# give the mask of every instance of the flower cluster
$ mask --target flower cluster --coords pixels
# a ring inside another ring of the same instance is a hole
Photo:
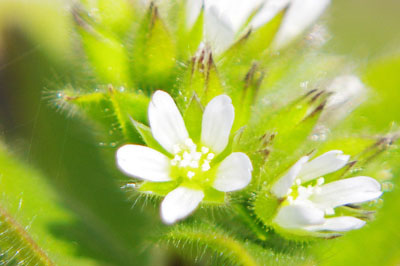
[[[204,8],[204,34],[205,42],[209,43],[213,49],[214,53],[219,54],[223,52],[233,44],[241,34],[243,29],[255,29],[259,28],[273,19],[278,13],[287,8],[286,12],[279,30],[276,35],[273,45],[273,49],[281,49],[285,47],[313,23],[322,13],[329,4],[331,0],[251,0],[247,1],[237,0],[191,0],[187,2],[187,23],[188,27],[192,27],[196,21],[202,9]]]
[[[119,148],[116,155],[118,167],[129,176],[154,183],[154,188],[163,183],[171,183],[161,205],[160,211],[162,219],[166,224],[172,224],[187,217],[203,202],[208,203],[208,193],[212,191],[224,194],[245,188],[251,181],[253,166],[248,156],[241,152],[228,153],[227,148],[235,115],[231,99],[226,95],[218,95],[210,101],[202,113],[201,130],[197,137],[189,135],[184,119],[173,99],[168,93],[159,90],[154,93],[148,108],[148,119],[153,139],[159,143],[161,148],[157,150],[142,145],[128,144]],[[344,155],[342,151],[332,150],[312,160],[307,156],[302,157],[277,182],[269,185],[273,200],[279,202],[276,212],[268,216],[273,227],[278,230],[300,235],[326,236],[360,228],[365,224],[364,220],[338,212],[337,208],[345,205],[363,203],[381,197],[381,184],[371,177],[359,176],[325,183],[326,175],[341,169],[348,163],[350,156]],[[219,56],[231,47],[244,34],[261,27],[282,12],[282,21],[270,47],[273,51],[284,48],[315,21],[329,4],[330,0],[252,0],[248,1],[234,0],[186,0],[186,24],[189,30],[199,21],[200,15],[203,11],[203,38],[198,50],[206,49],[208,53]],[[350,75],[337,76],[327,87],[325,94],[333,94],[328,98],[313,132],[317,133],[340,120],[357,106],[363,98],[365,87],[357,77]]]
[[[204,191],[210,187],[222,192],[228,192],[242,189],[251,181],[252,163],[246,154],[239,152],[231,153],[222,160],[215,158],[222,153],[228,145],[230,133],[234,119],[234,109],[230,98],[225,95],[218,96],[211,100],[204,110],[201,131],[201,139],[197,144],[190,138],[183,119],[174,101],[168,93],[161,91],[156,91],[153,96],[148,111],[150,125],[153,136],[167,152],[157,151],[145,146],[129,144],[118,149],[116,157],[119,168],[128,175],[141,179],[153,182],[163,182],[176,181],[177,187],[168,193],[161,205],[161,216],[165,223],[170,224],[184,218],[194,211],[205,196]]]

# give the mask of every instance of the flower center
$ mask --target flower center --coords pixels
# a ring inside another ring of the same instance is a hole
[[[191,140],[193,139],[188,138],[183,145],[174,145],[174,158],[170,161],[171,165],[179,169],[182,175],[190,179],[191,179],[202,172],[207,172],[210,168],[210,164],[215,155],[216,154],[212,153],[208,147],[202,146],[198,149],[197,145]]]
[[[301,184],[301,180],[296,178],[295,182],[297,186],[293,189],[290,189],[287,198],[287,200],[290,205],[300,204],[304,204],[313,203],[310,199],[311,196],[320,193],[321,189],[320,187],[324,184],[325,181],[323,177],[319,177],[321,178],[318,178],[315,185],[302,186]],[[333,215],[334,213],[334,209],[332,208],[323,208],[324,211],[326,215]]]

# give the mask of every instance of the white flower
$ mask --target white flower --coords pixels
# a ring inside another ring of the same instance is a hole
[[[327,124],[333,124],[341,120],[362,103],[365,98],[366,92],[367,90],[364,85],[358,77],[354,75],[343,75],[335,78],[329,85],[326,90],[333,94],[328,99],[325,109],[321,116],[321,122]]]
[[[360,228],[365,224],[365,221],[359,219],[351,216],[335,216],[335,208],[343,205],[360,203],[372,200],[380,197],[382,193],[380,184],[374,178],[362,176],[344,179],[324,184],[324,180],[323,176],[338,170],[345,166],[351,156],[344,155],[342,151],[332,150],[310,161],[308,156],[304,156],[296,163],[292,166],[290,170],[273,185],[271,189],[272,193],[283,201],[276,215],[273,219],[273,223],[279,227],[297,233],[304,234],[305,232],[318,234],[323,231],[336,232],[342,232]]]
[[[231,129],[234,119],[234,108],[229,97],[225,95],[221,95],[212,99],[205,108],[203,115],[201,133],[201,140],[196,145],[189,136],[183,119],[174,101],[168,93],[161,91],[156,91],[153,96],[148,109],[148,114],[152,135],[170,155],[168,156],[160,152],[145,146],[128,144],[118,149],[116,157],[119,168],[128,175],[141,179],[154,182],[176,181],[180,185],[166,195],[161,205],[161,217],[165,223],[171,224],[184,218],[194,211],[205,196],[204,189],[211,187],[219,191],[226,192],[238,190],[247,186],[251,179],[252,165],[250,160],[246,154],[238,152],[231,153],[219,163],[214,161],[215,157],[224,151],[228,143]]]
[[[285,8],[288,9],[285,15],[272,45],[273,49],[281,49],[285,47],[311,25],[323,12],[331,0],[229,0],[187,0],[187,24],[190,29],[197,19],[202,8],[204,8],[204,41],[210,44],[214,53],[220,54],[231,46],[240,34],[242,29],[246,26],[256,29],[271,21],[275,16]]]

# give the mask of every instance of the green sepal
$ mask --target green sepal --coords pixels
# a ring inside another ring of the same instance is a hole
[[[160,196],[165,196],[171,191],[178,187],[178,183],[174,181],[166,182],[151,182],[143,181],[145,182],[141,183],[138,189],[138,191],[143,192],[151,192],[156,194]]]
[[[81,29],[80,32],[85,50],[88,58],[100,82],[113,84],[116,86],[127,86],[131,84],[129,72],[129,65],[127,53],[124,46],[117,40],[111,36],[102,34],[98,32],[91,32],[86,29]]]
[[[150,99],[148,97],[141,94],[127,92],[127,93],[116,90],[109,86],[109,96],[114,108],[114,112],[117,117],[120,126],[124,135],[129,142],[133,142],[135,143],[139,141],[137,128],[133,125],[131,119],[138,121],[143,123],[147,121],[147,111]]]
[[[103,88],[100,92],[86,93],[79,93],[73,92],[70,88],[56,94],[55,103],[68,111],[73,115],[77,113],[81,113],[87,116],[101,128],[100,132],[103,140],[109,142],[111,146],[115,147],[118,143],[126,142],[141,143],[142,141],[137,130],[131,121],[131,118],[137,121],[147,121],[147,111],[149,98],[143,95],[135,93],[118,91],[109,86],[109,89]]]
[[[192,97],[186,110],[183,115],[186,127],[188,131],[189,135],[194,142],[197,143],[200,141],[202,123],[202,119],[204,108],[199,99],[196,93],[194,93]]]
[[[97,5],[99,22],[100,26],[110,32],[122,37],[125,35],[132,25],[134,21],[135,11],[136,11],[133,4],[133,1],[123,0],[97,0]]]
[[[250,29],[230,48],[221,56],[229,60],[225,63],[228,65],[233,63],[236,65],[244,65],[248,64],[253,60],[260,58],[266,55],[269,50],[267,50],[275,36],[281,24],[283,16],[285,12],[284,10],[276,15],[273,19],[258,29]]]
[[[178,57],[183,60],[186,60],[195,53],[203,39],[204,12],[204,10],[202,9],[196,21],[189,30],[186,20],[186,0],[185,4],[180,6],[181,19],[180,19],[178,27],[177,38]]]
[[[266,71],[266,67],[263,61],[267,56],[270,51],[267,49],[272,41],[281,23],[283,12],[282,12],[277,15],[269,22],[260,28],[255,30],[251,29],[243,36],[230,48],[221,56],[221,69],[230,73],[224,75],[224,79],[229,86],[235,107],[239,107],[240,113],[240,117],[235,123],[240,122],[240,126],[242,126],[249,116],[248,111],[254,102],[254,98],[258,91]],[[244,114],[240,112],[246,111]],[[253,82],[255,84],[249,84]],[[255,81],[250,81],[251,79]]]
[[[220,205],[221,204],[225,204],[226,200],[226,193],[224,192],[219,191],[211,187],[206,187],[203,191],[205,196],[204,197],[204,203],[207,204],[216,204]]]
[[[167,155],[169,155],[169,154],[154,138],[151,131],[150,127],[147,126],[133,119],[131,119],[131,121],[137,131],[140,135],[145,144],[149,147],[159,151]]]
[[[133,42],[132,54],[133,60],[133,70],[132,74],[140,87],[152,89],[156,87],[160,87],[166,90],[170,87],[164,84],[168,84],[176,64],[176,44],[160,17],[158,13],[158,8],[153,2],[143,19]]]
[[[225,91],[222,85],[220,77],[216,67],[210,47],[206,45],[204,47],[200,47],[196,54],[192,59],[189,65],[180,79],[178,80],[182,80],[178,87],[182,88],[181,92],[187,92],[184,96],[188,97],[192,97],[193,93],[196,93],[199,98],[202,105],[206,106],[209,101],[216,96],[223,94]]]
[[[262,222],[266,227],[271,226],[272,221],[273,217],[277,214],[278,209],[282,201],[271,194],[267,188],[264,188],[264,189],[257,193],[256,198],[253,203],[253,210],[259,220],[263,221]]]

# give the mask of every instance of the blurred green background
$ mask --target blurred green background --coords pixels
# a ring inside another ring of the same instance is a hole
[[[104,162],[101,153],[110,153],[111,149],[100,145],[93,137],[94,128],[84,122],[55,108],[54,103],[47,98],[49,92],[66,83],[82,90],[88,89],[91,72],[81,64],[86,60],[69,11],[72,7],[72,1],[50,0],[2,0],[0,4],[0,136],[2,144],[0,150],[0,207],[13,212],[8,215],[15,217],[23,227],[29,227],[28,231],[33,239],[49,253],[57,265],[143,265],[149,263],[156,265],[175,265],[174,257],[142,241],[151,231],[158,222],[156,209],[133,205],[119,189],[121,176],[114,166]],[[326,53],[339,54],[353,61],[354,70],[371,90],[367,101],[352,114],[341,127],[370,135],[399,130],[400,110],[400,0],[335,0],[324,16],[330,40],[323,49]],[[400,191],[398,187],[400,171],[400,156],[395,153],[388,158],[398,166],[389,173],[394,179],[394,189],[383,196],[384,205],[376,220],[362,230],[349,233],[345,237],[325,242],[314,249],[315,263],[322,265],[400,265]],[[8,255],[1,253],[0,260],[6,260]]]

